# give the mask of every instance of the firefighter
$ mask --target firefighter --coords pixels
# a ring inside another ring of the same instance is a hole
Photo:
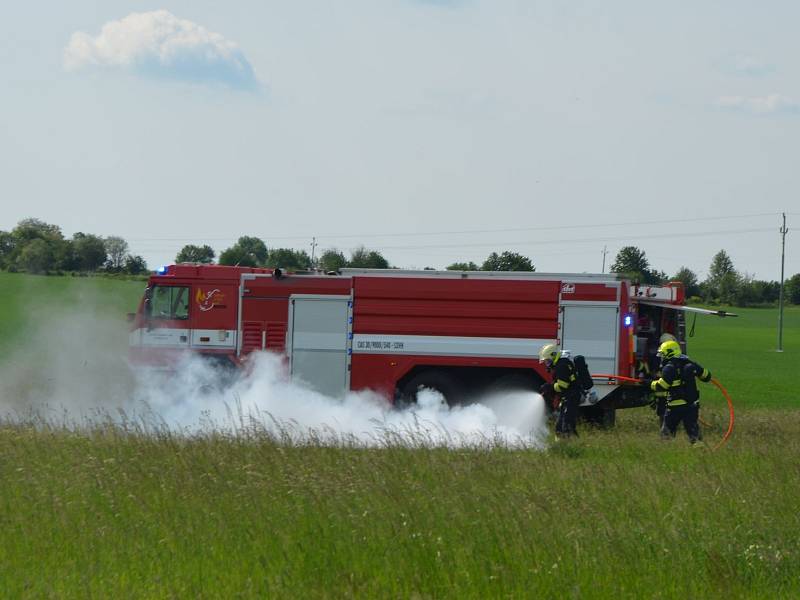
[[[637,363],[637,376],[645,383],[647,387],[651,386],[653,380],[661,378],[662,372],[662,366],[660,356],[656,353],[645,358],[640,358]],[[659,422],[659,426],[663,425],[664,415],[666,411],[667,391],[661,388],[652,392],[652,396],[651,406],[656,412]],[[665,342],[670,341],[678,341],[673,334],[665,333],[659,337],[659,346]]]
[[[682,423],[691,443],[699,441],[701,437],[698,421],[699,417],[699,392],[694,378],[704,382],[710,381],[712,373],[682,353],[679,343],[675,339],[666,341],[660,345],[658,354],[662,359],[662,376],[649,385],[653,393],[662,390],[667,392],[666,407],[660,434],[665,438],[675,437],[678,425]]]
[[[580,402],[581,391],[578,383],[574,364],[560,349],[556,344],[546,344],[539,351],[539,364],[544,364],[548,372],[553,372],[553,381],[542,386],[540,391],[545,398],[553,397],[555,393],[561,397],[558,406],[558,415],[556,423],[556,437],[562,436],[567,437],[577,434],[576,426],[578,409]]]

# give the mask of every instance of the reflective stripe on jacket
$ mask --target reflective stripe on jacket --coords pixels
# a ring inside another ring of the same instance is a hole
[[[677,406],[695,402],[699,399],[699,393],[695,382],[695,378],[699,379],[704,382],[708,382],[711,378],[711,373],[700,365],[692,361],[687,357],[683,355],[667,360],[663,365],[661,377],[651,383],[651,389],[655,392],[662,390],[667,392],[668,406]]]
[[[554,366],[554,379],[553,386],[556,393],[563,394],[570,392],[577,392],[578,388],[576,381],[576,370],[572,360],[561,356]]]

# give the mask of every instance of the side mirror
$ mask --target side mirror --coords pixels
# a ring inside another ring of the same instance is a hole
[[[149,302],[152,298],[153,294],[153,289],[150,287],[146,287],[144,295],[145,300]]]

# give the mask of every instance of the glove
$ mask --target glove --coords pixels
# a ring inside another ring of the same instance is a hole
[[[653,379],[648,377],[641,377],[639,380],[641,385],[649,389],[652,383]]]
[[[554,387],[552,383],[544,383],[539,389],[540,394],[545,397],[549,397],[555,394]]]

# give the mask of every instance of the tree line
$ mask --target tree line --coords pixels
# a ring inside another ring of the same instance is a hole
[[[742,307],[774,304],[778,301],[780,292],[780,283],[775,281],[758,280],[748,273],[738,271],[730,257],[724,249],[715,254],[710,264],[707,278],[701,282],[695,272],[684,265],[670,278],[663,272],[651,267],[644,251],[634,246],[626,246],[619,251],[611,268],[612,272],[619,273],[645,284],[661,285],[671,281],[681,281],[689,298],[709,304],[724,304]],[[785,281],[785,301],[795,304],[800,304],[800,272]]]
[[[244,236],[239,238],[235,244],[221,253],[219,257],[219,264],[272,268],[279,267],[292,270],[320,270],[326,272],[334,272],[344,268],[364,268],[387,269],[393,268],[381,253],[361,246],[352,251],[348,258],[341,250],[334,248],[327,249],[318,257],[312,259],[306,251],[287,248],[268,248],[263,240],[250,236]],[[480,266],[473,262],[454,263],[446,267],[447,270],[486,271],[535,271],[535,267],[529,258],[513,252],[506,251],[499,254],[493,251]],[[175,263],[190,263],[213,264],[216,256],[215,251],[208,245],[195,245],[191,244],[183,247],[176,256]]]
[[[127,242],[123,238],[116,236],[105,237],[81,232],[75,233],[70,239],[64,236],[59,226],[47,223],[35,218],[28,218],[21,221],[9,232],[0,230],[0,268],[13,272],[20,271],[37,274],[72,272],[101,272],[119,274],[139,275],[148,273],[147,264],[141,256],[130,254]]]
[[[349,258],[336,248],[326,250],[318,257],[313,258],[304,250],[297,250],[289,248],[268,248],[264,240],[251,236],[241,236],[235,244],[220,253],[218,264],[254,267],[281,268],[291,270],[310,270],[337,271],[345,267],[386,269],[392,268],[387,260],[380,252],[360,247],[351,252]],[[186,263],[213,264],[216,256],[215,251],[208,245],[195,245],[191,244],[183,247],[178,253],[175,259],[176,263]]]
[[[0,269],[34,273],[94,272],[140,275],[148,272],[147,264],[141,256],[129,253],[128,243],[119,236],[101,236],[79,232],[67,239],[59,227],[35,218],[21,220],[10,232],[0,231]],[[758,280],[748,273],[738,271],[724,249],[716,253],[710,264],[707,278],[701,282],[693,270],[683,265],[673,276],[651,266],[645,252],[636,246],[625,246],[617,254],[610,270],[645,284],[660,285],[672,281],[682,281],[689,298],[696,302],[742,306],[769,305],[778,302],[780,284],[776,281]],[[255,236],[242,236],[230,247],[220,252],[218,264],[333,272],[346,268],[366,268],[385,269],[394,268],[379,251],[360,246],[346,256],[340,249],[331,248],[312,258],[306,251],[287,248],[268,248],[264,241]],[[447,270],[474,271],[536,271],[530,258],[513,251],[491,252],[480,265],[474,262],[456,262],[446,266]],[[207,245],[188,244],[181,249],[174,260],[178,263],[213,264],[217,257],[214,249]],[[800,305],[800,272],[787,279],[785,286],[785,301]]]

